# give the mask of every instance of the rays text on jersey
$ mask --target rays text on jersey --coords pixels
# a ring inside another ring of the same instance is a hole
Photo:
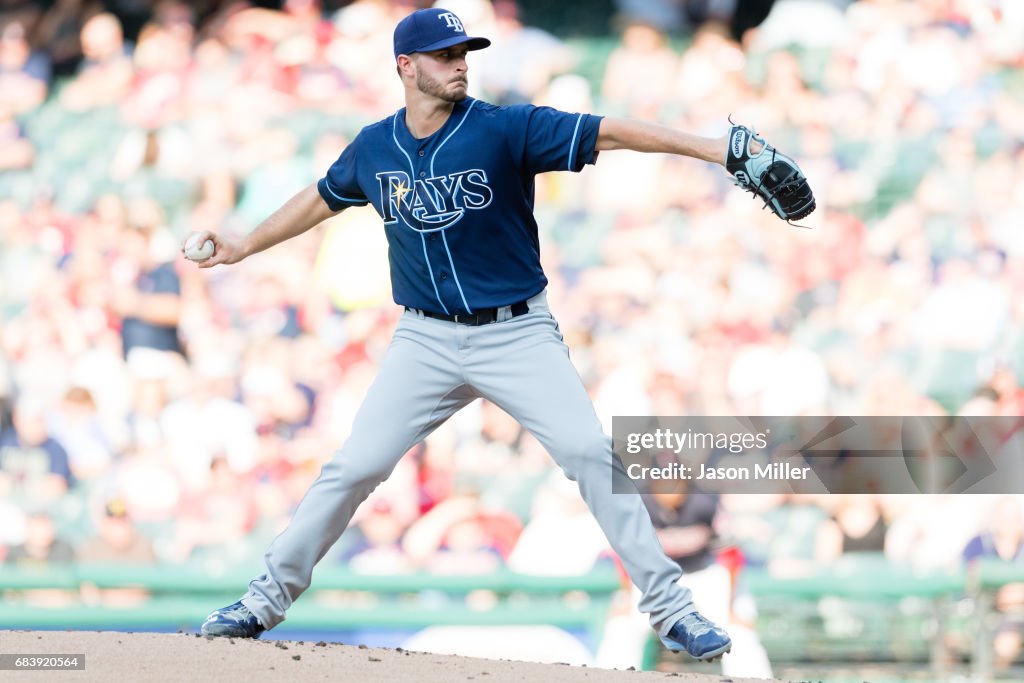
[[[412,180],[407,173],[400,171],[388,171],[375,174],[380,186],[382,214],[386,225],[394,223],[400,218],[412,229],[420,231],[432,231],[448,228],[460,220],[467,210],[483,209],[490,204],[493,198],[493,192],[488,183],[486,172],[480,169],[471,169],[441,176]]]

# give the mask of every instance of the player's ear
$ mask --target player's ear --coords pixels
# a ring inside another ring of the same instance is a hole
[[[408,55],[401,54],[397,57],[396,64],[396,71],[401,79],[406,75],[413,75],[413,59]]]

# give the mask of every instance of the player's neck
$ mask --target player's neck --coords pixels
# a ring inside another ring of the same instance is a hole
[[[415,138],[420,139],[428,137],[439,130],[449,118],[454,108],[454,103],[418,93],[410,93],[406,99],[405,123],[408,130]]]

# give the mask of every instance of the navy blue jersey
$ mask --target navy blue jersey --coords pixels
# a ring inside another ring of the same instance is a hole
[[[456,104],[448,120],[437,132],[423,139],[414,138],[405,125],[405,109],[362,130],[318,183],[319,193],[332,210],[371,203],[383,219],[388,243],[393,296],[397,304],[446,314],[471,313],[478,309],[507,305],[530,298],[548,285],[540,264],[538,229],[533,213],[535,174],[550,171],[578,171],[594,160],[600,117],[526,105],[500,107],[467,97]]]

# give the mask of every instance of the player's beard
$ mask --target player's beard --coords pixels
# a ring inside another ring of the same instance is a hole
[[[468,79],[456,79],[445,84],[427,75],[420,71],[417,71],[416,78],[417,88],[424,93],[449,102],[457,102],[466,99],[468,86]],[[450,86],[458,81],[464,83],[467,87],[461,90],[450,90]]]

